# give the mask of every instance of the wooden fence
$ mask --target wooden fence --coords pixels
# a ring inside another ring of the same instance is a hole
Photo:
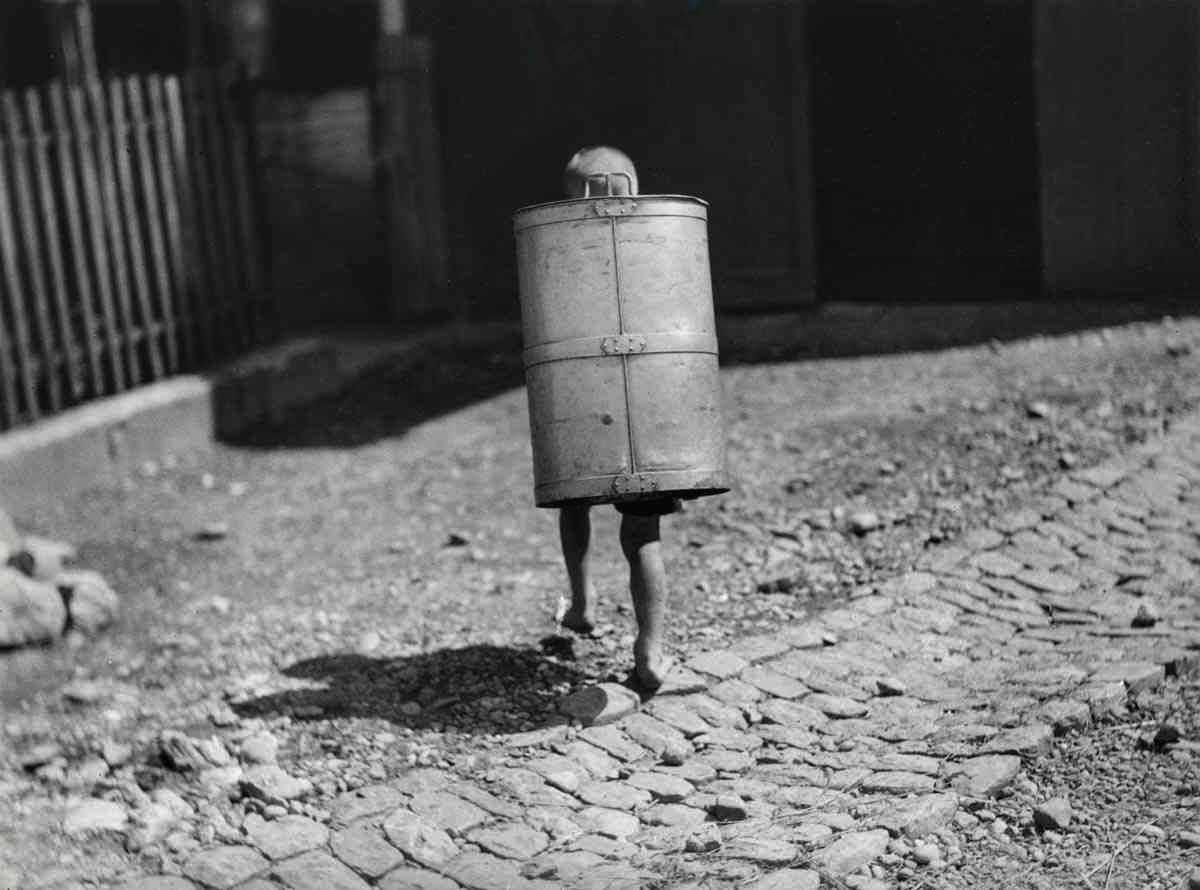
[[[226,72],[193,72],[186,75],[115,78],[79,86],[53,85],[0,93],[0,430],[20,425],[87,400],[115,393],[233,355],[269,337],[273,313],[265,281],[251,129],[247,124],[249,100],[238,79]]]

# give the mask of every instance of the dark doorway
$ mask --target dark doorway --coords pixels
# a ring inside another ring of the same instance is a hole
[[[813,294],[810,179],[805,98],[803,4],[776,2],[721,4],[704,0],[665,0],[651,4],[634,1],[547,0],[497,4],[491,0],[453,0],[439,8],[435,29],[441,97],[447,212],[455,275],[474,300],[477,314],[513,314],[516,308],[511,212],[522,205],[560,199],[562,168],[575,149],[588,144],[616,144],[637,162],[643,192],[691,194],[710,202],[710,242],[718,306],[799,305]]]
[[[1040,265],[1032,0],[817,0],[810,15],[810,51],[813,62],[814,145],[819,289],[822,297],[876,301],[1031,296],[1039,291]]]

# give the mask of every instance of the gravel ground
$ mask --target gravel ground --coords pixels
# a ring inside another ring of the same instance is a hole
[[[279,760],[294,774],[315,781],[319,802],[344,788],[397,775],[415,763],[473,769],[505,733],[536,728],[559,696],[584,681],[625,676],[632,624],[610,509],[596,511],[601,619],[613,632],[590,642],[556,636],[552,613],[563,586],[553,514],[532,509],[526,421],[515,331],[488,329],[452,346],[373,373],[340,398],[325,401],[204,458],[150,464],[121,491],[101,491],[24,518],[27,529],[75,541],[83,564],[101,569],[126,596],[123,625],[102,639],[7,657],[0,680],[9,752],[54,738],[73,765],[111,741],[144,750],[162,727],[259,719],[284,742]],[[673,644],[683,655],[795,621],[911,564],[927,545],[947,541],[1043,487],[1072,466],[1090,464],[1159,433],[1200,400],[1200,321],[1187,319],[1013,343],[892,356],[796,361],[732,337],[724,355],[733,493],[693,503],[666,527],[673,592]],[[921,880],[931,887],[966,887],[1004,875],[1004,886],[1151,887],[1138,874],[1176,881],[1189,862],[1164,862],[1156,831],[1180,831],[1180,802],[1197,807],[1194,765],[1136,745],[1149,721],[1168,711],[1197,738],[1197,689],[1176,683],[1132,720],[1067,743],[1032,773],[1037,787],[998,802],[990,824],[964,828],[970,841],[954,871]],[[71,772],[28,786],[9,754],[0,784],[19,803],[0,815],[0,832],[14,847],[65,870],[103,875],[127,854],[100,843],[92,850],[55,834],[44,796],[71,786]],[[1070,795],[1084,827],[1056,841],[1030,829],[1025,811],[1037,790]]]

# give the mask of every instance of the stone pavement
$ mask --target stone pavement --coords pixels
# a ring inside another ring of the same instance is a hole
[[[925,555],[921,565],[814,621],[692,658],[664,691],[643,705],[619,685],[584,688],[562,703],[571,721],[511,738],[487,774],[471,781],[434,769],[415,769],[395,782],[348,791],[330,805],[328,825],[297,814],[246,818],[239,838],[192,855],[178,876],[149,877],[120,885],[127,890],[267,890],[281,885],[292,890],[594,888],[738,886],[757,888],[888,888],[898,839],[919,848],[1016,780],[1026,762],[1050,752],[1057,737],[1123,711],[1126,698],[1200,665],[1200,415],[1176,422],[1167,436],[1114,462],[1074,472],[1034,502]]]

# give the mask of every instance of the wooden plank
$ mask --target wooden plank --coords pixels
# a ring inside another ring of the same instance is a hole
[[[226,134],[218,95],[222,88],[215,72],[205,72],[197,80],[205,125],[204,129],[206,153],[210,166],[214,210],[225,284],[222,303],[227,330],[231,335],[230,343],[236,350],[246,346],[251,342],[240,304],[244,289],[241,271],[241,263],[235,235],[236,220],[231,207],[231,190],[228,162],[229,141]]]
[[[132,274],[135,298],[140,312],[142,336],[149,356],[153,379],[162,379],[164,372],[163,358],[158,338],[158,321],[152,306],[145,253],[142,242],[141,223],[131,159],[133,140],[131,122],[127,119],[125,103],[125,85],[120,78],[113,78],[109,83],[109,100],[113,149],[116,162],[116,182],[124,215],[126,241]]]
[[[42,106],[43,98],[38,90],[31,88],[25,92],[26,115],[33,149],[34,171],[44,230],[44,239],[57,318],[66,378],[71,398],[78,401],[85,392],[84,363],[72,326],[73,311],[67,284],[60,229],[61,223],[49,156],[50,137],[46,129]],[[59,140],[65,137],[60,130]]]
[[[262,285],[253,210],[254,195],[247,167],[249,162],[247,145],[243,125],[245,119],[236,114],[230,99],[230,89],[244,89],[246,83],[229,78],[232,82],[220,84],[216,92],[217,106],[226,136],[228,177],[227,183],[235,226],[230,227],[235,234],[236,252],[240,262],[241,282],[240,304],[238,314],[245,331],[246,344],[256,343]]]
[[[132,385],[137,385],[142,381],[141,363],[138,351],[138,332],[134,318],[132,290],[123,221],[121,216],[115,157],[119,152],[103,86],[99,80],[86,84],[86,94],[91,112],[104,222],[115,287],[116,306],[119,311],[129,375]]]
[[[179,369],[179,346],[174,307],[175,299],[166,252],[164,212],[156,179],[157,157],[151,152],[149,131],[154,125],[154,115],[145,102],[140,80],[135,76],[127,79],[131,126],[141,184],[145,225],[150,247],[159,314],[162,320],[162,330],[166,348],[167,369],[173,373]]]
[[[190,171],[199,240],[202,249],[200,255],[210,287],[207,296],[200,307],[199,320],[206,333],[214,330],[222,332],[209,339],[212,350],[210,357],[227,354],[229,345],[221,325],[224,305],[229,291],[228,268],[221,253],[215,211],[212,200],[213,182],[205,156],[208,152],[207,122],[200,106],[199,78],[193,73],[184,78],[184,107],[191,144],[197,149],[185,154],[192,163]]]
[[[9,332],[15,330],[15,325],[6,319],[4,308],[14,298],[10,295],[5,276],[0,273],[0,415],[6,427],[13,427],[19,420],[18,401],[17,370],[14,360],[13,351],[16,347]],[[3,187],[4,179],[3,156],[3,137],[0,135],[0,187]]]
[[[59,180],[61,184],[69,247],[68,253],[72,260],[73,283],[82,320],[82,346],[87,353],[91,379],[91,393],[98,396],[106,392],[101,360],[102,351],[93,305],[92,277],[88,267],[88,245],[84,230],[83,215],[76,172],[76,167],[83,149],[77,133],[72,130],[62,83],[54,82],[49,89],[51,116],[57,141],[56,150]]]
[[[99,143],[103,142],[101,135],[89,126],[83,87],[70,87],[68,94],[71,118],[83,186],[83,204],[86,211],[94,274],[99,296],[99,330],[95,333],[89,332],[89,337],[100,337],[107,341],[108,355],[115,391],[126,389],[126,374],[121,352],[121,337],[118,329],[119,323],[114,303],[105,230],[105,215],[103,211],[98,168]]]
[[[188,116],[184,112],[183,86],[177,77],[168,77],[164,82],[164,86],[170,132],[170,147],[181,220],[181,241],[190,283],[188,303],[190,310],[190,326],[201,357],[211,357],[215,351],[211,339],[208,321],[213,289],[208,266],[205,261],[201,214],[190,167],[188,150],[189,138]]]
[[[168,113],[163,79],[158,75],[150,75],[147,84],[157,177],[159,185],[166,239],[167,263],[174,298],[176,333],[181,361],[190,366],[197,352],[194,340],[196,332],[190,324],[193,311],[190,299],[187,275],[187,263],[179,204],[180,190],[172,158],[172,144],[171,123]]]
[[[7,90],[0,105],[0,114],[9,143],[13,193],[16,200],[15,217],[21,236],[21,245],[24,249],[27,292],[19,298],[31,311],[36,342],[40,383],[44,383],[51,412],[58,412],[62,406],[62,387],[58,364],[58,352],[50,310],[50,300],[42,265],[43,253],[36,209],[32,193],[29,154],[30,143],[26,135],[17,95]]]
[[[3,276],[7,300],[8,322],[13,332],[17,355],[16,362],[20,369],[21,389],[25,399],[25,413],[35,419],[41,415],[36,384],[36,368],[24,303],[25,297],[24,283],[21,279],[15,233],[15,221],[10,213],[14,206],[12,187],[6,160],[16,152],[9,135],[6,131],[0,137],[3,149],[0,153],[0,265]]]

